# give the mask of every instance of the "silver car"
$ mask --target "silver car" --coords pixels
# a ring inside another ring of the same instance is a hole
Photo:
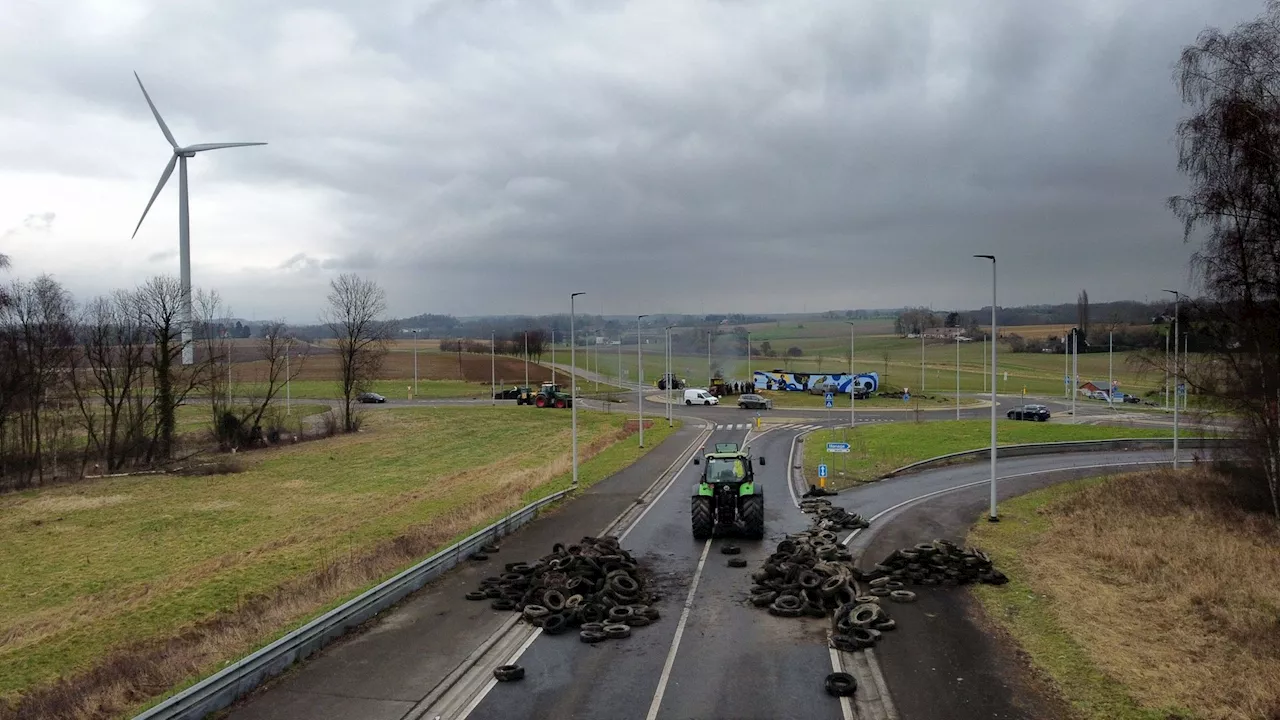
[[[772,409],[772,400],[757,394],[744,394],[739,396],[738,401],[738,406],[743,409]]]

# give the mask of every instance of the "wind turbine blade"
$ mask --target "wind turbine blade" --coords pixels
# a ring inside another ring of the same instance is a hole
[[[175,140],[144,87],[140,78],[135,71],[135,77],[153,114],[159,125],[164,135],[173,148],[177,148],[178,146]]]
[[[268,143],[262,142],[248,142],[244,143],[210,143],[196,144],[182,148],[183,151],[197,152],[227,148],[265,145]]]
[[[173,171],[178,159],[178,155],[174,154],[171,158],[162,174],[158,184],[145,209],[132,236],[135,237],[147,213],[166,183]]]

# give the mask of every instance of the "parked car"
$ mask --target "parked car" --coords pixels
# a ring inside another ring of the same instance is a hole
[[[744,394],[739,396],[738,401],[738,406],[743,409],[772,409],[772,400],[757,394]]]
[[[1043,421],[1047,421],[1051,415],[1049,409],[1043,405],[1025,405],[1009,411],[1006,416],[1012,420]]]
[[[365,392],[357,395],[356,400],[361,403],[384,403],[388,400],[383,396],[377,393],[369,392]]]
[[[700,404],[709,406],[718,404],[718,398],[707,391],[706,389],[685,389],[684,400],[686,405]]]
[[[1135,395],[1125,395],[1123,399],[1124,403],[1138,404],[1142,402],[1141,398]]]

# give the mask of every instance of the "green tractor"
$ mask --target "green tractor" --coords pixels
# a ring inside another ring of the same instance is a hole
[[[763,484],[755,481],[751,454],[734,443],[716,443],[715,452],[706,453],[703,458],[694,458],[694,465],[703,465],[702,476],[694,489],[691,508],[692,533],[695,539],[705,539],[717,534],[738,533],[751,539],[762,539],[764,534],[764,507]],[[765,459],[761,457],[757,459],[759,466],[765,466]]]
[[[562,392],[559,386],[553,383],[543,383],[538,391],[532,398],[531,403],[537,407],[542,408],[550,407],[561,408],[565,408],[572,407],[573,401],[572,397],[567,393]]]

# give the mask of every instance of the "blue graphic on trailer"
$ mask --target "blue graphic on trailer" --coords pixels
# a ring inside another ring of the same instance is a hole
[[[828,384],[835,383],[838,393],[845,394],[850,393],[851,377],[848,373],[815,373],[789,372],[782,370],[754,371],[753,383],[756,390],[796,391],[804,392],[814,388],[822,388]],[[853,377],[852,381],[869,392],[877,392],[879,383],[878,372],[860,373]]]

